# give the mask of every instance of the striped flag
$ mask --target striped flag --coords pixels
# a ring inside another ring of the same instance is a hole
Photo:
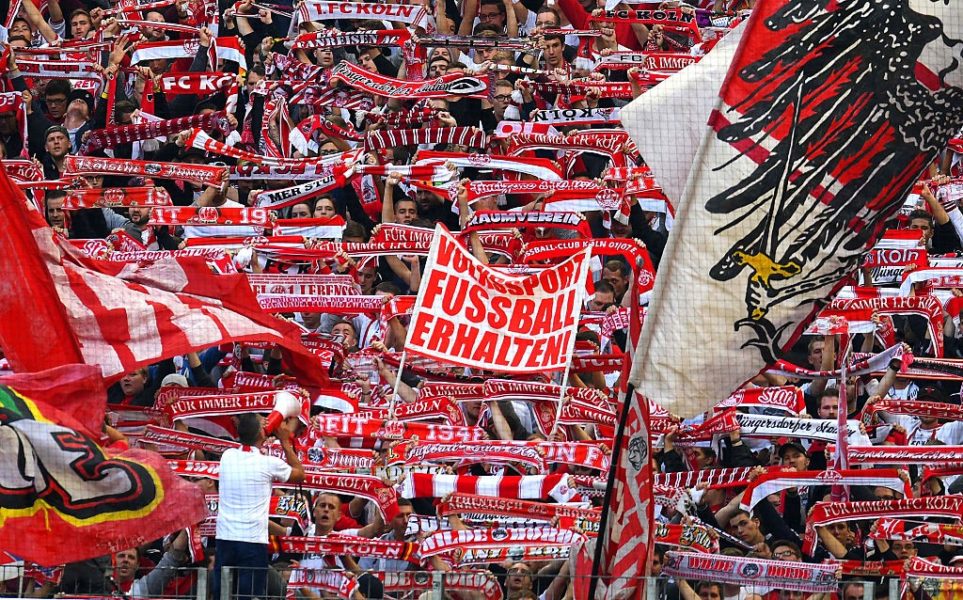
[[[8,230],[0,239],[0,272],[5,273],[5,284],[0,286],[0,342],[14,371],[29,372],[71,363],[99,364],[105,378],[116,378],[141,367],[171,357],[232,341],[255,341],[275,343],[288,350],[289,364],[303,376],[302,383],[318,388],[323,384],[318,362],[301,343],[299,327],[263,313],[244,275],[214,275],[203,258],[192,257],[162,260],[146,265],[96,260],[84,255],[46,225],[39,212],[30,208],[24,195],[5,173],[0,173],[0,215]],[[23,327],[24,315],[31,315],[31,327]]]

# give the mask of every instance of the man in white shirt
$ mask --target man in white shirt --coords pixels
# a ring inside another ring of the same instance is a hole
[[[216,555],[213,579],[213,598],[220,598],[220,579],[222,567],[234,567],[233,577],[238,598],[264,598],[266,593],[268,558],[268,526],[270,502],[273,482],[301,483],[304,479],[304,470],[291,444],[291,419],[282,423],[275,435],[280,441],[285,454],[285,461],[260,453],[260,447],[266,439],[259,416],[247,413],[239,418],[237,429],[242,448],[227,450],[221,457],[219,475],[219,505],[216,526]]]

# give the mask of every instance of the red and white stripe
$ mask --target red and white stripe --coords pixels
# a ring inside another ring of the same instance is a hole
[[[456,492],[472,494],[480,496],[512,498],[527,500],[544,500],[552,498],[560,502],[570,501],[575,491],[567,486],[567,476],[563,474],[523,476],[469,476],[440,474],[408,473],[402,485],[400,496],[407,498],[429,497],[440,498]]]

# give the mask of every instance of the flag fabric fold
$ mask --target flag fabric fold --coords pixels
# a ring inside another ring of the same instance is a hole
[[[299,327],[263,313],[244,275],[215,275],[203,258],[186,257],[162,259],[149,265],[97,260],[84,255],[47,227],[39,213],[29,207],[22,193],[3,172],[0,176],[0,212],[12,233],[0,242],[0,271],[18,276],[5,278],[0,288],[1,307],[0,342],[15,372],[29,372],[77,361],[100,366],[105,377],[112,380],[143,366],[171,357],[232,341],[257,341],[275,343],[289,351],[287,357],[309,387],[323,384],[320,365],[301,344]],[[19,320],[27,313],[41,326],[24,328]]]
[[[0,378],[0,467],[4,480],[0,490],[0,525],[4,549],[45,567],[78,561],[139,546],[202,520],[206,512],[201,489],[174,476],[159,455],[145,450],[104,448],[99,442],[106,395],[100,370],[92,365],[69,365],[52,370]],[[82,540],[82,544],[63,544],[64,540]]]

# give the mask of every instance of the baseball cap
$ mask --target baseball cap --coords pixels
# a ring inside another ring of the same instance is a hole
[[[69,139],[69,132],[64,126],[60,125],[53,125],[47,129],[44,135],[45,142],[51,133],[60,132]]]
[[[778,452],[779,457],[783,458],[786,451],[793,448],[803,455],[807,454],[806,450],[800,442],[785,438],[781,438],[777,441],[780,442]]]
[[[188,381],[185,376],[180,374],[172,373],[164,377],[161,383],[161,387],[174,386],[185,387],[189,387]]]

